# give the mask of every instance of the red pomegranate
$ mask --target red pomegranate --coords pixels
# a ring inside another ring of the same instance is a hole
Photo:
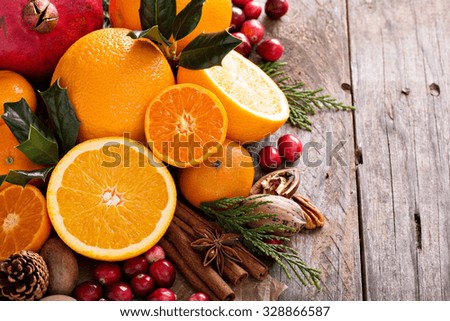
[[[0,0],[1,11],[0,16],[0,68],[14,71],[24,76],[33,82],[39,82],[48,81],[59,59],[72,43],[84,35],[94,30],[102,28],[103,20],[102,0]]]

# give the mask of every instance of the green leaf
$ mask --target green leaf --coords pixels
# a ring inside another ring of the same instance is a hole
[[[15,148],[19,149],[22,152],[32,161],[37,164],[46,165],[53,165],[57,163],[59,159],[58,144],[54,139],[50,139],[44,135],[38,130],[31,125],[29,134],[28,139]]]
[[[216,65],[220,65],[224,57],[232,50],[241,43],[241,40],[233,36],[227,31],[221,31],[223,32],[200,34],[185,47],[180,56],[179,65],[188,69],[192,69],[196,70],[209,68]]]
[[[172,33],[172,28],[176,15],[176,0],[141,0],[139,11],[140,18],[141,24],[142,29],[148,29],[155,25],[159,26],[159,29],[162,35],[167,39],[169,39]]]
[[[203,5],[206,0],[193,0],[186,5],[186,6],[176,17],[173,24],[173,29],[172,33],[175,40],[181,39],[185,37],[193,31],[197,26],[201,18],[202,14]]]
[[[17,170],[10,170],[8,174],[0,176],[0,187],[6,180],[6,182],[17,185],[25,186],[30,180],[35,179],[40,179],[45,181],[51,172],[54,168],[53,166],[51,167],[47,167],[42,169],[29,171]]]
[[[155,42],[160,44],[164,44],[170,47],[171,43],[160,33],[159,28],[157,25],[154,26],[148,29],[141,31],[132,31],[128,33],[128,37],[129,36],[134,39],[145,38],[149,39]]]
[[[60,87],[58,78],[49,89],[40,93],[47,107],[48,113],[50,120],[54,127],[57,141],[63,152],[66,153],[75,146],[80,122],[77,118],[73,106],[68,98],[67,90]]]
[[[48,139],[54,139],[54,137],[50,130],[45,126],[42,123],[39,119],[31,110],[26,101],[22,98],[19,102],[11,103],[4,103],[4,114],[1,116],[10,129],[13,134],[20,143],[22,143],[28,139],[31,125],[32,126]]]

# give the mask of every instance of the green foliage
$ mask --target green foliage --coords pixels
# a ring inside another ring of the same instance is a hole
[[[290,240],[286,237],[280,236],[274,236],[272,233],[281,229],[290,230],[289,226],[280,227],[280,225],[267,224],[254,228],[247,227],[248,223],[275,216],[275,214],[256,213],[256,209],[260,206],[271,202],[259,200],[257,196],[250,202],[246,199],[242,197],[231,198],[223,199],[212,202],[202,203],[201,208],[206,215],[215,220],[225,231],[240,234],[242,237],[242,241],[248,249],[258,254],[273,258],[277,264],[279,264],[288,278],[292,278],[291,273],[293,272],[299,281],[304,285],[314,285],[317,289],[321,289],[319,284],[321,271],[307,266],[295,249],[289,246],[281,244],[269,244],[264,241],[275,239],[285,241]]]
[[[141,0],[140,9],[140,19],[143,30],[129,32],[129,36],[135,39],[140,38],[146,38],[151,40],[159,47],[166,57],[174,65],[178,65],[190,69],[204,69],[220,64],[223,58],[232,50],[241,43],[241,40],[234,37],[226,30],[216,33],[204,33],[199,35],[195,38],[179,53],[177,53],[177,41],[189,35],[197,26],[201,18],[203,6],[205,0],[191,0],[182,11],[176,14],[176,0]]]
[[[285,71],[281,68],[286,66],[288,63],[280,62],[266,62],[259,65],[260,68],[265,72],[277,83],[279,87],[284,93],[288,101],[290,109],[290,115],[289,120],[291,124],[305,130],[312,131],[312,122],[309,117],[316,114],[316,111],[325,108],[331,110],[354,110],[355,106],[348,106],[340,102],[326,94],[322,96],[321,92],[324,90],[321,88],[314,90],[307,90],[303,89],[305,83],[292,81],[290,77],[285,75]]]

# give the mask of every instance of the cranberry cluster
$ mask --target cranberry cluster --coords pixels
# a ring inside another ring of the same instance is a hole
[[[262,148],[259,152],[259,164],[262,169],[268,171],[272,171],[278,168],[281,164],[283,157],[286,162],[291,163],[295,162],[301,155],[303,150],[303,146],[301,141],[295,136],[291,134],[286,134],[279,138],[277,142],[278,148],[271,146],[266,146]]]
[[[258,2],[251,0],[233,0],[232,19],[230,29],[234,36],[242,40],[242,43],[234,49],[246,57],[250,55],[253,46],[256,46],[256,51],[265,61],[276,61],[281,57],[284,51],[284,47],[279,40],[274,38],[263,40],[265,32],[263,24],[258,19],[262,12],[262,7]],[[271,19],[279,19],[288,12],[288,0],[267,0],[264,8],[267,16]]]
[[[95,267],[93,271],[93,280],[80,283],[74,290],[73,296],[80,301],[96,301],[100,300],[123,301],[129,301],[133,299],[138,299],[150,301],[173,301],[177,300],[177,295],[170,289],[174,283],[176,274],[175,269],[171,262],[165,259],[165,252],[161,246],[156,245],[142,255],[127,260],[122,262],[99,262]],[[207,296],[202,293],[194,293],[189,300],[210,300]]]

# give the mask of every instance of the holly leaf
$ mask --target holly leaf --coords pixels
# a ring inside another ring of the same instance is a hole
[[[78,131],[80,126],[80,122],[77,118],[72,104],[67,94],[67,90],[60,87],[58,78],[48,90],[41,92],[39,92],[45,102],[50,120],[54,127],[56,138],[61,148],[61,152],[66,153],[76,145],[76,140],[78,135]]]
[[[17,185],[25,186],[30,180],[35,179],[40,179],[45,181],[51,172],[54,168],[53,165],[52,167],[48,167],[41,169],[28,171],[20,170],[10,170],[7,175],[0,176],[0,187],[6,180],[6,182]]]
[[[12,103],[4,103],[4,114],[1,116],[4,121],[18,141],[22,143],[28,139],[31,125],[37,130],[44,136],[49,139],[54,139],[54,137],[50,130],[45,126],[42,123],[36,115],[32,111],[25,100],[22,98],[20,101]]]
[[[22,152],[32,161],[37,164],[46,165],[53,165],[58,162],[59,158],[58,144],[54,139],[50,139],[44,135],[37,129],[31,125],[28,137],[28,139],[15,147]]]
[[[139,11],[140,18],[141,24],[142,29],[148,29],[155,25],[159,26],[159,29],[162,35],[167,39],[169,39],[172,33],[172,28],[176,15],[176,0],[141,0]]]
[[[203,5],[206,0],[193,0],[187,4],[185,8],[183,8],[176,17],[173,24],[173,29],[172,33],[175,40],[181,39],[185,37],[193,31],[197,26],[201,18],[202,14]]]
[[[149,39],[155,42],[160,44],[164,44],[170,47],[171,43],[160,33],[159,28],[157,25],[154,26],[148,29],[141,31],[138,30],[129,32],[127,35],[134,39],[145,38]]]
[[[186,46],[180,56],[179,65],[188,69],[192,69],[196,70],[209,68],[216,65],[220,65],[224,57],[232,50],[241,43],[241,40],[233,36],[228,31],[224,31],[215,33],[204,33],[199,35]]]

